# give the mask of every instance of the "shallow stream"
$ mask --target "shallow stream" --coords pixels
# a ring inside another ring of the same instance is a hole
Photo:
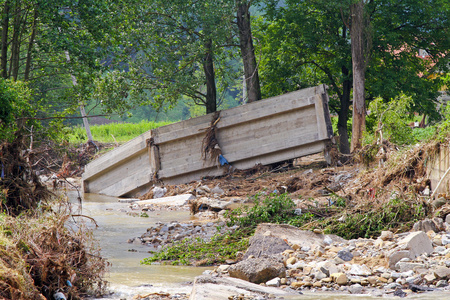
[[[127,215],[125,211],[129,211],[128,204],[124,203],[119,203],[117,198],[93,194],[85,194],[81,208],[78,203],[76,192],[70,191],[68,195],[77,212],[94,218],[98,226],[93,232],[102,249],[102,256],[111,263],[110,271],[106,279],[110,284],[110,290],[113,294],[103,299],[129,299],[138,294],[143,295],[160,291],[172,294],[179,293],[189,294],[192,288],[190,284],[196,276],[213,267],[206,268],[163,265],[141,265],[140,261],[150,255],[146,246],[126,243],[128,239],[142,234],[157,222],[169,222],[173,221],[184,222],[194,219],[187,211],[159,211],[147,212],[149,217],[139,217]],[[350,295],[313,293],[309,292],[302,295],[291,297],[285,299],[301,299],[342,300],[357,299],[361,300],[370,299],[380,299],[379,297],[369,297],[365,295]],[[406,299],[414,299],[435,300],[450,299],[450,295],[442,293],[429,293],[410,296]],[[398,297],[390,297],[387,295],[381,299],[398,299]]]
[[[162,291],[170,293],[189,293],[192,287],[185,283],[192,282],[194,278],[210,268],[204,268],[164,265],[141,265],[139,261],[150,256],[147,246],[126,243],[128,239],[143,234],[147,228],[151,227],[157,222],[164,222],[177,221],[182,222],[192,220],[188,211],[160,211],[148,212],[149,217],[139,217],[127,215],[124,211],[128,209],[129,204],[119,203],[117,198],[93,194],[85,194],[82,204],[81,213],[94,218],[98,226],[94,231],[94,236],[98,240],[102,250],[102,256],[111,263],[110,271],[106,279],[110,284],[110,290],[115,293],[106,299],[123,299],[138,294],[144,295],[149,293]],[[76,192],[69,192],[69,198],[73,204],[77,206],[76,211],[80,214],[80,208],[76,200],[77,196]]]

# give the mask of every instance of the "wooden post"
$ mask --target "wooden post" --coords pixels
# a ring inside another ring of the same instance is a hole
[[[159,148],[154,142],[153,134],[153,130],[152,129],[151,134],[152,137],[147,140],[147,145],[149,154],[150,168],[150,169],[153,174],[153,177],[152,175],[154,181],[158,180],[158,173],[161,167]]]
[[[85,128],[88,139],[88,143],[93,143],[93,139],[92,134],[90,130],[90,126],[89,125],[87,116],[85,111],[84,106],[81,102],[80,105],[80,110],[83,121],[83,124]],[[73,86],[77,86],[77,81],[76,77],[72,74],[71,75]],[[70,62],[70,58],[69,53],[68,51],[65,51],[66,58],[67,62]]]

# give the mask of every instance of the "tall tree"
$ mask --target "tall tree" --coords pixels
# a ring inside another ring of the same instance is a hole
[[[349,29],[353,22],[350,13],[351,6],[359,2],[353,1],[305,0],[301,1],[286,0],[283,5],[271,6],[256,33],[261,45],[260,51],[263,58],[260,68],[261,79],[264,95],[272,95],[325,82],[330,88],[330,108],[339,114],[338,127],[340,138],[340,150],[344,153],[349,150],[346,132],[353,75],[350,45],[352,41]],[[414,103],[413,110],[422,113],[436,114],[434,102],[441,82],[431,76],[436,71],[443,72],[448,67],[449,57],[449,5],[446,1],[438,0],[423,1],[407,0],[401,2],[389,0],[373,0],[364,2],[363,45],[365,49],[362,56],[366,68],[363,93],[366,101],[380,96],[388,100],[402,93],[413,97]],[[426,49],[429,55],[425,60],[417,56],[419,49]],[[357,109],[354,102],[353,109]]]
[[[350,8],[351,18],[351,47],[352,59],[353,81],[353,119],[352,128],[351,151],[353,151],[361,147],[361,142],[365,128],[366,109],[365,86],[365,76],[367,61],[367,34],[368,28],[366,20],[364,7],[365,5],[363,0],[359,0],[358,2],[351,4]]]
[[[261,99],[261,92],[258,69],[253,42],[253,38],[251,29],[250,8],[252,1],[237,1],[237,18],[236,18],[238,29],[241,55],[244,69],[244,79],[247,98],[247,102],[253,102]]]
[[[350,153],[347,123],[349,119],[350,105],[350,99],[352,84],[351,68],[352,64],[349,31],[347,24],[348,12],[343,4],[326,1],[286,1],[284,6],[273,5],[267,12],[265,18],[260,18],[255,33],[262,46],[258,49],[262,58],[261,65],[261,78],[264,96],[273,96],[306,87],[324,83],[329,86],[330,104],[332,111],[338,114],[337,128],[340,137],[339,142],[339,148],[342,153]]]
[[[232,2],[226,1],[180,1],[146,1],[129,9],[126,13],[135,20],[129,23],[129,28],[125,29],[127,33],[127,42],[121,56],[117,56],[116,65],[111,65],[117,70],[122,68],[124,72],[112,72],[106,76],[100,86],[98,97],[111,99],[107,81],[112,82],[122,78],[127,78],[121,81],[123,89],[127,91],[125,95],[128,101],[128,105],[120,106],[124,103],[122,95],[117,95],[114,102],[123,109],[136,105],[151,104],[156,108],[162,107],[164,103],[172,104],[184,97],[190,98],[197,104],[205,106],[207,113],[216,111],[217,107],[224,98],[218,97],[238,80],[238,76],[230,65],[235,58],[234,44],[231,19],[233,10]],[[127,60],[127,64],[123,65],[123,60]]]
[[[39,114],[54,114],[66,109],[71,111],[87,98],[86,83],[90,84],[96,71],[103,68],[101,60],[113,44],[107,36],[112,36],[111,31],[112,27],[110,9],[114,10],[107,1],[93,1],[87,0],[74,2],[67,0],[58,1],[54,0],[41,1],[37,0],[5,0],[0,6],[1,23],[2,27],[0,67],[1,76],[8,79],[26,81],[33,90],[34,100],[40,102]],[[79,77],[91,77],[91,80],[82,80],[83,85],[72,86],[70,76],[72,75]],[[65,52],[70,52],[71,60],[66,59]]]

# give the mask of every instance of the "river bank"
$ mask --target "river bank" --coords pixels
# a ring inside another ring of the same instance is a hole
[[[207,217],[193,218],[189,213],[189,204],[168,209],[165,205],[158,208],[155,204],[151,210],[145,210],[149,217],[139,217],[129,212],[137,212],[135,204],[119,203],[117,199],[95,195],[87,195],[83,205],[84,213],[95,216],[102,232],[99,236],[105,257],[112,263],[111,276],[115,294],[106,297],[106,299],[189,299],[205,299],[197,293],[212,290],[210,285],[194,283],[196,277],[202,274],[215,283],[214,289],[225,295],[221,288],[226,287],[227,291],[237,297],[242,293],[247,295],[246,299],[265,299],[271,295],[277,299],[348,299],[357,292],[360,299],[371,299],[377,297],[393,297],[396,290],[402,290],[409,299],[436,299],[449,292],[442,279],[435,275],[435,279],[425,283],[423,279],[431,279],[432,274],[442,272],[439,267],[444,267],[449,252],[447,244],[443,246],[433,245],[433,250],[414,259],[404,259],[397,262],[399,269],[391,269],[385,264],[389,262],[388,252],[396,249],[407,234],[397,234],[385,233],[378,239],[363,239],[347,241],[336,237],[277,225],[261,225],[254,235],[273,238],[274,243],[264,242],[265,247],[257,246],[259,255],[247,254],[247,260],[253,266],[261,266],[265,258],[272,257],[284,267],[284,274],[255,285],[259,287],[271,286],[287,293],[282,295],[254,291],[251,283],[245,285],[249,289],[245,293],[242,285],[234,283],[234,289],[217,281],[218,278],[229,278],[230,268],[240,263],[236,261],[214,267],[205,268],[161,265],[141,266],[138,261],[150,255],[148,251],[154,246],[148,244],[149,240],[130,238],[130,233],[142,230],[144,236],[158,228],[168,228],[162,231],[161,240],[168,238],[180,229],[191,230],[197,227],[199,232],[216,231],[221,221],[216,219],[207,221]],[[410,282],[422,288],[435,288],[433,292],[423,292],[408,290]],[[278,249],[280,244],[286,248],[282,252],[271,254],[263,251]],[[349,261],[344,261],[341,257],[352,254],[353,258]],[[430,242],[439,243],[437,233]],[[446,243],[446,236],[441,232],[440,239]],[[122,233],[118,234],[117,224],[121,224]],[[213,295],[208,299],[220,299]],[[347,278],[344,283],[342,274]],[[425,243],[421,239],[420,246]],[[248,251],[252,251],[252,243]]]
[[[121,208],[103,208],[107,211],[117,210],[121,217],[113,217],[116,224],[126,224],[130,219],[147,220],[147,226],[130,228],[120,242],[127,252],[150,257],[152,252],[157,252],[188,237],[209,239],[219,231],[221,236],[235,229],[227,228],[225,221],[228,212],[241,205],[254,206],[254,199],[247,196],[257,194],[261,197],[287,193],[295,205],[289,215],[304,218],[307,223],[296,223],[306,232],[314,235],[314,243],[309,242],[311,235],[297,242],[289,241],[289,235],[281,238],[271,230],[266,230],[258,235],[275,238],[286,244],[284,250],[274,254],[245,256],[245,251],[208,269],[198,284],[215,284],[217,289],[225,284],[217,284],[217,278],[242,278],[247,282],[253,281],[245,269],[263,265],[262,259],[275,259],[267,265],[279,265],[278,273],[262,280],[254,281],[259,286],[267,286],[299,296],[299,292],[316,294],[337,293],[368,297],[385,296],[403,296],[414,297],[418,293],[428,295],[428,289],[433,289],[432,295],[448,291],[448,224],[444,221],[449,211],[446,201],[438,207],[432,207],[427,200],[427,181],[423,166],[414,162],[415,153],[398,166],[386,168],[370,168],[357,164],[338,167],[329,167],[318,157],[302,158],[295,166],[281,165],[270,168],[257,166],[251,170],[235,172],[226,177],[207,179],[182,185],[157,187],[140,199],[114,199]],[[182,212],[187,218],[183,220],[178,217],[156,223],[153,218],[162,212]],[[331,242],[323,232],[334,231],[347,238]],[[184,287],[183,293],[193,299],[200,296],[192,292],[201,290],[194,283],[192,289]],[[425,227],[412,230],[415,222],[428,217],[432,219]],[[413,168],[417,171],[405,175],[399,172],[406,167]],[[249,264],[242,270],[233,270],[245,262]],[[365,236],[369,237],[361,240],[351,236]],[[418,232],[424,233],[417,236],[407,236]],[[345,260],[339,256],[347,252]],[[427,245],[424,250],[418,245]],[[381,228],[392,228],[382,232]]]

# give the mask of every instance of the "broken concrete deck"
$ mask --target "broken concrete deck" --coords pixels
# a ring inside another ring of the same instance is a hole
[[[259,164],[266,165],[321,152],[327,147],[332,136],[332,129],[328,106],[328,96],[324,84],[222,111],[218,115],[210,114],[161,127],[147,132],[93,161],[86,166],[83,178],[84,192],[118,196],[133,197],[145,194],[153,185],[184,183],[210,176],[220,176],[226,174],[229,170],[228,166],[222,168],[217,160],[204,159],[202,145],[207,130],[216,117],[216,138],[222,154],[235,169],[247,169]]]

